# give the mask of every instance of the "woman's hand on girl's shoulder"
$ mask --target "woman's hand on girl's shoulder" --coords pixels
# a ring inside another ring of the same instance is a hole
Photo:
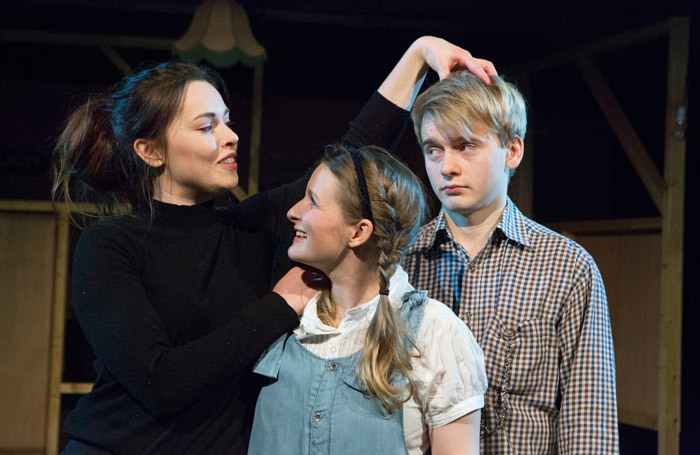
[[[297,266],[291,269],[280,279],[272,290],[283,297],[287,303],[295,310],[298,315],[301,315],[309,301],[314,297],[319,290],[327,286],[327,278],[323,273],[314,269],[307,269]]]

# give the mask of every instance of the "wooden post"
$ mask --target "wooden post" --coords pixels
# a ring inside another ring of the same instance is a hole
[[[262,119],[262,101],[263,79],[263,72],[264,62],[260,60],[255,67],[254,72],[253,100],[252,107],[251,133],[249,178],[248,189],[248,196],[258,193],[259,178],[260,158],[261,125]]]
[[[264,62],[262,61],[257,63],[254,69],[254,77],[252,107],[251,132],[251,139],[249,161],[250,159],[249,170],[248,187],[246,192],[239,186],[234,187],[231,191],[236,198],[240,201],[258,192],[259,186],[260,148],[262,108],[263,72]]]
[[[69,223],[67,216],[56,216],[56,231],[53,296],[50,352],[49,378],[48,391],[49,389],[46,435],[46,455],[56,455],[58,451],[61,399],[61,384],[62,380],[65,316],[69,239]]]
[[[685,131],[685,113],[687,101],[687,76],[689,41],[689,20],[685,18],[673,18],[670,22],[667,101],[666,111],[665,176],[667,188],[663,196],[661,291],[660,334],[658,455],[675,455],[679,453],[681,374],[683,251],[684,216],[685,152],[686,148]]]

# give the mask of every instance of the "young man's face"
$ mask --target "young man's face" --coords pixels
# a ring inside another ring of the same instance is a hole
[[[440,200],[444,208],[449,212],[468,217],[480,212],[486,215],[493,211],[502,209],[505,204],[509,169],[515,169],[519,163],[522,156],[522,141],[517,137],[503,146],[498,137],[483,125],[475,124],[473,130],[473,137],[462,137],[448,138],[435,125],[431,119],[424,118],[421,125],[422,149],[424,155],[426,170],[433,190]]]

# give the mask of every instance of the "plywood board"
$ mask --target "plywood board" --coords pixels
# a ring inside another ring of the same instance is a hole
[[[44,447],[49,365],[51,310],[54,279],[55,221],[54,214],[0,212],[0,448],[26,451]]]
[[[629,234],[576,236],[576,240],[591,253],[599,267],[605,285],[608,298],[616,361],[618,406],[621,422],[648,428],[656,428],[658,409],[658,365],[661,250],[661,238],[659,233],[635,233]]]

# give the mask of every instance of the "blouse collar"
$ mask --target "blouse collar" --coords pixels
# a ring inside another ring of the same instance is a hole
[[[299,339],[320,335],[338,335],[342,333],[345,325],[364,319],[368,325],[374,315],[379,301],[379,296],[378,294],[370,300],[346,311],[345,316],[338,328],[326,325],[320,319],[317,311],[318,295],[314,296],[309,302],[305,308],[300,321],[300,326],[295,332]],[[414,289],[408,281],[408,275],[398,264],[396,269],[390,280],[389,291],[389,298],[392,307],[399,309],[402,304],[402,298],[405,293]]]

